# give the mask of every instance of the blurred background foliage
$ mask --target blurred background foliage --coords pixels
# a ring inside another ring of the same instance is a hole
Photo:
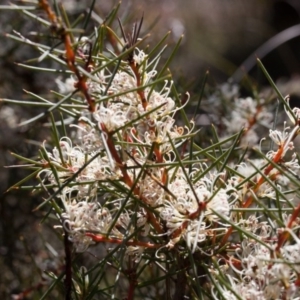
[[[150,32],[151,36],[147,41],[150,47],[155,45],[169,30],[173,31],[168,41],[170,51],[183,33],[184,38],[177,54],[171,65],[171,69],[177,89],[182,92],[188,91],[195,100],[205,73],[209,69],[208,85],[214,86],[227,81],[251,54],[255,58],[255,51],[268,40],[284,30],[298,24],[300,19],[300,2],[296,0],[226,0],[124,0],[120,8],[119,16],[127,31],[131,30],[132,24],[144,15],[144,23],[141,36]],[[25,192],[15,191],[7,193],[7,189],[27,174],[23,169],[2,167],[17,164],[17,160],[10,155],[10,151],[29,157],[35,154],[41,142],[49,137],[46,120],[40,120],[38,124],[21,127],[16,126],[19,122],[37,114],[37,109],[0,104],[0,230],[0,299],[8,299],[10,295],[28,291],[28,299],[38,299],[42,293],[42,271],[60,268],[62,261],[57,258],[65,256],[57,246],[58,237],[53,233],[51,221],[41,225],[42,212],[31,212],[40,202],[41,195],[35,196]],[[36,39],[33,35],[37,31],[47,35],[49,31],[37,22],[24,16],[20,12],[9,10],[0,10],[0,98],[26,99],[27,95],[23,90],[27,90],[44,96],[52,89],[56,89],[54,74],[36,72],[18,66],[15,62],[23,62],[38,55],[32,49],[5,37],[3,33],[10,33],[14,30],[21,32],[24,36]],[[292,100],[295,105],[300,103],[298,96],[300,88],[300,37],[295,37],[273,50],[271,46],[262,61],[274,80],[278,82],[283,94],[293,93]],[[81,14],[86,14],[91,1],[69,0],[60,0],[73,20]],[[102,1],[96,0],[95,13],[104,18],[118,1]],[[255,65],[249,72],[253,86],[265,86],[266,80]],[[86,31],[88,35],[98,23],[96,15]],[[53,67],[52,61],[43,61],[42,66]],[[7,5],[10,1],[0,0],[0,5]],[[119,30],[116,21],[113,29]],[[163,56],[167,58],[168,50]]]

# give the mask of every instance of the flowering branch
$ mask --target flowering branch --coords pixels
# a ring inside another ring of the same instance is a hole
[[[156,249],[161,247],[164,245],[158,244],[154,244],[146,242],[136,241],[123,241],[123,240],[111,237],[107,237],[103,235],[90,233],[87,232],[86,235],[87,236],[92,238],[94,240],[92,241],[99,242],[117,244],[124,244],[128,246],[138,246],[151,249]]]
[[[65,49],[65,54],[66,58],[65,58],[67,65],[71,71],[75,74],[78,80],[74,85],[74,87],[81,91],[85,98],[88,104],[90,110],[92,113],[95,109],[95,101],[90,95],[88,91],[87,82],[86,84],[87,78],[81,74],[78,68],[75,63],[75,54],[72,46],[70,34],[64,26],[59,22],[57,17],[51,8],[47,0],[39,0],[39,5],[46,13],[48,17],[52,24],[51,30],[64,41]],[[87,68],[91,68],[88,65]]]
[[[38,156],[33,159],[16,155],[32,173],[11,188],[46,192],[48,198],[40,203],[35,211],[51,207],[45,219],[50,215],[58,224],[55,229],[62,228],[65,257],[65,298],[95,299],[99,297],[136,299],[171,297],[175,299],[191,298],[208,299],[299,299],[300,271],[299,265],[300,241],[298,235],[300,206],[297,202],[299,185],[298,174],[300,168],[294,142],[299,133],[300,109],[290,107],[288,99],[282,99],[286,115],[293,124],[292,129],[284,123],[282,131],[269,127],[273,120],[272,107],[264,99],[241,98],[235,84],[226,83],[208,97],[203,83],[200,99],[214,114],[224,108],[223,116],[209,134],[203,134],[195,121],[197,112],[193,113],[192,121],[183,108],[193,104],[193,94],[179,95],[170,74],[164,74],[180,43],[180,39],[161,70],[158,64],[165,47],[155,54],[165,41],[167,35],[151,50],[143,50],[139,37],[143,22],[135,23],[131,35],[126,35],[120,20],[117,27],[122,37],[112,29],[119,5],[103,20],[94,16],[100,25],[87,37],[77,37],[78,42],[73,43],[72,29],[65,26],[46,0],[39,0],[39,8],[45,12],[47,20],[36,19],[43,24],[50,24],[50,28],[63,44],[63,51],[36,43],[16,33],[10,37],[33,47],[66,68],[68,78],[54,78],[59,91],[54,94],[61,100],[55,103],[32,93],[27,93],[35,101],[0,99],[5,103],[47,107],[54,142],[47,138],[41,144]],[[269,139],[278,146],[275,152],[271,149],[257,160],[255,151],[248,151],[245,147],[258,147],[263,154],[261,135],[265,128],[269,129]],[[49,290],[63,278],[52,275]],[[25,181],[38,178],[36,185],[24,186]],[[80,260],[72,259],[73,253],[85,253]],[[97,248],[97,261],[92,251],[87,251],[92,247]],[[60,118],[56,120],[55,110],[60,111]],[[84,261],[87,254],[91,256],[89,261]],[[124,292],[124,280],[128,288]]]

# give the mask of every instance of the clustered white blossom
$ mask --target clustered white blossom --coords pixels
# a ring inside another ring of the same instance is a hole
[[[129,66],[121,69],[115,75],[102,69],[98,83],[88,82],[90,91],[96,100],[96,109],[89,118],[86,113],[73,128],[77,128],[77,138],[73,141],[67,137],[62,137],[58,147],[49,152],[44,145],[48,158],[43,160],[53,166],[40,172],[39,176],[56,186],[55,191],[69,179],[69,184],[62,188],[59,196],[63,204],[62,224],[77,251],[82,252],[96,242],[89,233],[98,234],[121,242],[133,234],[135,239],[129,238],[125,256],[139,261],[147,247],[134,241],[149,243],[158,237],[161,242],[160,249],[172,249],[178,244],[186,246],[193,253],[197,252],[206,253],[202,246],[227,234],[233,223],[244,231],[240,245],[235,232],[225,242],[237,243],[234,252],[225,255],[220,251],[220,268],[226,270],[221,276],[219,271],[210,272],[218,287],[212,287],[212,294],[215,299],[220,299],[220,292],[224,299],[296,299],[300,294],[295,283],[300,271],[297,266],[300,250],[298,239],[291,243],[287,242],[276,252],[276,230],[288,227],[289,216],[284,224],[270,223],[262,215],[236,212],[238,208],[257,207],[257,202],[267,206],[267,201],[284,203],[285,199],[277,192],[286,188],[291,181],[267,160],[271,160],[296,174],[300,167],[294,149],[293,141],[298,132],[298,125],[292,128],[285,126],[283,131],[271,130],[269,135],[277,147],[266,154],[266,159],[243,162],[230,168],[237,171],[229,173],[199,162],[186,167],[184,163],[172,168],[172,163],[178,160],[178,151],[187,139],[194,134],[194,122],[188,127],[176,127],[174,118],[175,112],[180,109],[171,97],[172,81],[166,81],[159,91],[147,86],[158,72],[148,66],[148,56],[141,50],[136,49],[133,57],[143,81],[138,85],[137,75]],[[224,120],[228,134],[236,133],[238,128],[246,128],[241,144],[256,145],[258,138],[255,128],[258,124],[269,127],[272,116],[264,106],[251,98],[236,98],[230,120]],[[68,79],[66,88],[59,79],[58,84],[62,92],[70,90]],[[295,124],[295,118],[288,110],[288,115]],[[210,251],[218,250],[217,244]],[[294,114],[299,118],[298,109]],[[273,178],[268,181],[265,177]]]
[[[240,264],[238,267],[234,265],[234,259],[229,260],[230,270],[224,277],[225,281],[230,282],[230,287],[224,285],[219,282],[218,287],[226,298],[234,300],[241,299],[299,299],[300,295],[298,285],[295,284],[299,271],[298,265],[300,261],[300,248],[299,240],[293,245],[284,245],[277,258],[274,254],[275,245],[274,241],[266,242],[258,242],[254,240],[244,239],[240,248],[236,248],[236,257],[238,257]],[[215,292],[215,286],[212,291],[212,295],[214,295],[214,299],[220,299]]]
[[[240,97],[238,85],[230,81],[218,87],[202,103],[207,118],[197,122],[197,110],[190,119],[184,110],[184,106],[194,103],[187,92],[183,98],[178,93],[167,67],[179,43],[161,72],[156,70],[165,47],[157,54],[158,49],[164,39],[148,53],[138,48],[144,40],[139,38],[142,22],[134,24],[131,35],[126,35],[120,19],[119,23],[123,40],[112,30],[113,20],[118,13],[118,4],[104,20],[90,9],[84,19],[85,29],[88,20],[101,23],[89,37],[75,38],[81,17],[76,22],[76,31],[63,24],[69,22],[62,5],[55,5],[55,12],[47,0],[38,0],[37,7],[48,19],[34,18],[44,26],[48,24],[54,37],[59,40],[58,49],[32,41],[16,32],[14,37],[41,52],[38,62],[50,57],[68,69],[64,74],[72,74],[69,78],[58,77],[55,81],[60,93],[54,93],[60,99],[56,104],[35,95],[45,112],[21,124],[28,124],[48,114],[51,118],[55,146],[49,146],[46,141],[41,146],[38,159],[20,157],[26,162],[24,166],[33,170],[32,174],[11,188],[22,186],[27,179],[37,176],[39,184],[31,189],[43,190],[49,196],[38,208],[49,203],[59,223],[56,227],[64,237],[65,267],[48,272],[53,282],[44,295],[50,295],[52,288],[63,280],[65,285],[65,299],[120,298],[158,299],[165,295],[167,299],[284,300],[300,300],[300,171],[298,146],[295,140],[300,133],[300,108],[290,106],[289,97],[284,98],[277,92],[289,120],[281,123],[281,118],[274,117],[272,99]],[[83,267],[77,268],[72,251],[86,253],[99,261],[89,269]],[[13,110],[6,106],[2,111],[3,118],[11,128],[17,126]],[[214,124],[211,136],[205,136],[197,126],[207,120]],[[89,248],[96,243],[106,244],[108,253],[90,253]],[[121,277],[128,279],[127,297],[117,286]],[[45,285],[43,281],[25,290],[18,299]],[[18,103],[36,106],[36,102],[1,99],[1,102]],[[13,9],[23,11],[28,16],[35,16],[30,12],[26,12],[26,6],[12,5]],[[57,108],[61,114],[60,122],[56,122],[54,112]],[[207,93],[204,85],[201,97]],[[70,125],[70,133],[64,126]],[[109,275],[105,274],[108,269],[112,271]]]
[[[264,104],[263,100],[258,101],[250,97],[244,98],[240,98],[236,97],[232,99],[234,99],[233,108],[230,113],[228,117],[223,118],[223,121],[226,127],[226,133],[229,135],[236,133],[238,129],[244,128],[245,131],[242,137],[241,146],[246,147],[251,147],[256,146],[260,138],[257,132],[257,128],[262,127],[270,128],[271,123],[273,120],[273,116],[268,110]]]
[[[90,91],[100,100],[91,119],[83,116],[78,124],[71,125],[78,128],[77,143],[74,147],[69,137],[61,138],[59,146],[48,153],[48,157],[57,170],[55,175],[50,168],[39,173],[53,184],[61,184],[73,176],[72,184],[66,185],[60,195],[65,211],[63,215],[64,226],[78,251],[84,251],[93,240],[85,235],[86,232],[98,232],[106,235],[110,229],[110,236],[121,238],[119,234],[120,220],[124,220],[124,214],[132,216],[137,214],[145,216],[144,208],[140,207],[133,213],[126,209],[119,214],[117,222],[114,222],[114,216],[126,198],[126,194],[119,194],[111,200],[110,209],[99,204],[109,197],[107,190],[114,191],[114,187],[108,183],[115,180],[122,182],[123,175],[119,163],[115,161],[108,144],[110,138],[114,141],[116,151],[126,150],[133,156],[125,155],[126,159],[122,162],[130,179],[135,182],[144,164],[151,164],[150,148],[157,144],[157,152],[153,151],[156,161],[163,163],[172,163],[174,152],[186,140],[186,136],[192,133],[193,123],[190,128],[177,127],[173,116],[178,109],[170,95],[173,82],[166,80],[159,92],[147,87],[142,90],[148,105],[144,108],[138,91],[136,75],[129,68],[119,71],[114,75],[101,71],[101,84],[90,81]],[[213,223],[221,221],[215,211],[227,219],[230,214],[230,203],[235,201],[235,188],[229,184],[219,189],[216,183],[221,175],[214,171],[208,175],[193,182],[205,166],[193,166],[193,172],[187,177],[187,169],[178,168],[168,171],[163,167],[159,167],[147,168],[150,173],[143,174],[143,180],[139,180],[136,185],[140,195],[133,195],[141,198],[144,204],[154,209],[159,223],[165,227],[166,246],[171,247],[183,239],[195,251],[199,245],[214,229],[209,230]],[[140,71],[143,80],[142,84],[148,84],[156,74],[156,70],[148,70],[147,54],[137,49],[134,55],[134,59],[137,65],[144,64]],[[141,227],[140,232],[149,232],[150,224],[146,217],[141,223],[138,217],[135,226]],[[109,80],[112,80],[106,95],[118,95],[101,102],[101,94],[106,88]],[[70,80],[67,80],[68,89],[59,79],[58,84],[61,92],[69,91]],[[169,172],[165,183],[161,183],[165,172]],[[123,182],[125,191],[129,191],[132,187]],[[127,207],[132,205],[133,200],[129,199]],[[134,224],[128,223],[128,229]],[[107,137],[111,132],[113,137]],[[99,194],[104,194],[100,200]]]

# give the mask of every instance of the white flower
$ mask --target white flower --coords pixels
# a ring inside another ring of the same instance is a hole
[[[299,242],[293,245],[285,245],[281,250],[282,253],[284,258],[290,263],[291,263],[292,268],[298,272],[299,274],[300,270],[300,244]]]
[[[98,121],[99,126],[100,130],[102,129],[102,125],[105,125],[105,128],[109,131],[107,132],[112,132],[121,127],[125,125],[128,120],[127,117],[127,113],[124,109],[124,108],[123,104],[119,103],[113,103],[108,107],[110,108],[103,107],[105,106],[101,104],[98,108],[94,113],[94,117],[96,121]]]
[[[188,215],[187,214],[183,214],[177,210],[176,206],[174,205],[177,205],[170,202],[171,201],[166,201],[164,206],[160,213],[161,218],[166,222],[166,226],[168,230],[168,235],[172,234],[175,230],[181,227],[184,222],[189,221]]]
[[[283,132],[276,130],[271,130],[270,128],[269,134],[270,138],[279,146],[283,146],[286,141],[287,141],[289,137],[289,133],[286,131],[290,128],[288,127],[286,127]]]
[[[219,218],[219,216],[215,215],[214,212],[215,211],[221,215],[225,218],[229,217],[230,207],[228,200],[229,197],[225,189],[220,189],[207,204],[206,207],[207,209],[205,213],[207,219],[211,221],[220,219]]]
[[[147,60],[147,56],[144,52],[144,51],[137,48],[135,48],[134,56],[133,58],[137,65],[140,65]]]
[[[163,203],[164,195],[164,191],[162,187],[154,180],[148,176],[141,182],[140,187],[140,195],[145,199],[146,203],[153,207],[157,207]]]
[[[239,87],[238,85],[233,83],[229,81],[230,82],[223,83],[225,84],[220,85],[220,90],[223,98],[224,97],[226,99],[235,99],[238,95],[239,91]]]
[[[188,225],[186,230],[184,231],[183,238],[186,242],[188,247],[192,250],[193,254],[197,248],[198,243],[204,242],[207,236],[207,230],[205,222],[203,222],[203,219],[201,215],[199,219],[200,220],[192,220]]]
[[[244,133],[241,138],[241,142],[240,143],[241,147],[246,148],[246,147],[253,148],[256,144],[257,146],[258,139],[259,141],[259,137],[258,135],[253,128],[247,129],[249,130],[244,131]]]
[[[91,195],[91,193],[94,189],[91,183],[79,184],[83,182],[102,180],[115,179],[121,178],[121,174],[119,168],[112,168],[108,157],[104,155],[102,156],[94,152],[87,154],[79,147],[72,147],[72,144],[69,138],[64,137],[60,141],[60,150],[55,147],[52,151],[52,153],[48,153],[51,165],[56,168],[56,174],[53,174],[52,170],[49,166],[48,169],[44,169],[39,173],[39,177],[44,172],[52,184],[58,185],[78,172],[72,183],[71,187],[67,186],[64,188],[72,191],[77,190],[81,197],[87,195]],[[56,182],[57,177],[60,181],[60,183]],[[76,181],[78,184],[73,185]]]
[[[296,107],[295,107],[292,109],[290,107],[289,100],[289,96],[288,95],[285,99],[287,104],[285,105],[284,106],[285,111],[291,122],[296,126],[300,119],[300,108]],[[292,111],[292,113],[287,109],[286,105],[289,106],[289,107]]]
[[[133,259],[134,262],[137,263],[141,260],[143,252],[144,252],[144,247],[138,246],[127,246],[126,249],[125,256],[127,259],[129,258]]]
[[[77,202],[75,200],[71,201],[66,198],[62,198],[65,208],[65,213],[62,214],[63,224],[64,228],[68,233],[70,241],[72,241],[75,247],[77,252],[83,252],[90,246],[88,245],[94,244],[93,240],[85,235],[85,232],[91,232],[95,231],[103,233],[107,232],[110,226],[112,219],[110,212],[107,208],[101,208],[98,202],[89,202],[84,200]],[[118,234],[117,230],[112,230],[112,234]]]
[[[288,169],[293,172],[297,172],[300,168],[299,163],[297,156],[296,152],[295,154],[294,152],[290,161],[283,162],[282,164]]]
[[[76,81],[73,77],[70,77],[68,78],[64,81],[63,82],[59,76],[55,81],[58,87],[60,93],[63,94],[67,94],[71,93],[75,91],[75,87]]]
[[[257,101],[249,97],[244,99],[243,98],[235,99],[234,106],[231,112],[229,117],[223,119],[225,125],[226,125],[228,134],[233,134],[237,132],[243,128],[245,128],[241,141],[241,147],[252,147],[256,145],[259,139],[259,137],[255,130],[256,130],[259,125],[269,128],[271,121],[273,117],[263,105],[264,100]]]
[[[99,131],[97,130],[96,125],[91,122],[86,122],[85,118],[81,118],[79,121],[79,125],[73,125],[70,127],[74,127],[78,128],[77,135],[77,137],[79,141],[84,152],[88,153],[100,151],[104,149],[104,145]]]
[[[295,134],[298,130],[299,126],[297,125],[291,132],[287,132],[287,129],[288,131],[289,127],[284,127],[284,130],[281,132],[277,130],[270,130],[270,131],[269,135],[274,142],[279,146],[279,149],[282,149],[281,158],[283,158],[288,150],[293,150],[294,148],[293,140],[295,136]],[[273,152],[273,156],[276,155],[276,152]]]

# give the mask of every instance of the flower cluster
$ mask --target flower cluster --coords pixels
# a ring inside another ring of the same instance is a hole
[[[258,101],[250,97],[244,98],[246,99],[235,97],[234,100],[234,104],[229,116],[223,119],[224,124],[226,127],[226,132],[230,135],[236,133],[237,128],[244,128],[244,133],[240,144],[244,147],[251,147],[256,146],[260,138],[258,134],[258,128],[264,127],[269,128],[274,116],[270,113],[265,105],[263,100]]]
[[[145,52],[137,47],[139,30],[135,24],[132,35],[128,37],[123,33],[123,39],[117,39],[112,44],[117,53],[101,51],[85,38],[72,45],[68,31],[63,32],[58,20],[45,1],[41,1],[54,30],[61,28],[56,33],[66,47],[64,55],[65,64],[73,74],[64,81],[60,78],[56,80],[61,100],[54,104],[44,100],[42,105],[50,105],[49,114],[57,107],[61,113],[71,115],[70,132],[60,135],[52,115],[53,133],[55,145],[42,144],[38,161],[23,158],[34,171],[33,175],[37,175],[39,182],[35,189],[46,190],[49,196],[41,205],[50,204],[55,211],[61,232],[65,237],[65,249],[70,242],[75,252],[84,252],[97,243],[107,244],[112,254],[95,266],[102,270],[106,264],[118,270],[117,280],[121,274],[128,278],[130,283],[128,299],[133,299],[134,289],[138,287],[138,278],[144,269],[157,268],[160,282],[167,278],[169,290],[175,276],[190,288],[186,292],[186,297],[205,299],[209,296],[214,299],[300,299],[299,236],[300,213],[298,176],[300,167],[294,142],[300,131],[300,108],[290,108],[288,99],[282,99],[286,113],[292,124],[284,123],[281,131],[270,125],[274,118],[266,101],[239,97],[237,85],[227,83],[207,101],[215,108],[223,104],[220,100],[231,101],[232,109],[221,117],[220,141],[217,130],[213,131],[216,142],[203,147],[195,141],[201,133],[196,122],[185,114],[184,107],[190,103],[189,94],[181,101],[170,75],[157,71],[160,54],[153,58],[154,51]],[[263,138],[257,148],[260,137],[259,129],[263,126],[269,130],[268,151],[262,151]],[[116,35],[107,27],[112,40]],[[254,151],[246,152],[246,146]],[[199,288],[204,290],[203,296]]]
[[[265,243],[247,239],[244,239],[240,248],[236,248],[235,257],[231,257],[228,263],[228,270],[223,278],[226,282],[231,284],[229,286],[220,282],[218,284],[218,288],[226,298],[234,300],[239,299],[299,299],[299,288],[296,282],[299,271],[298,263],[299,265],[299,242],[293,245],[285,245],[277,256],[274,250],[275,243],[273,241]],[[219,299],[215,290],[213,290],[214,299]]]
[[[59,148],[54,148],[47,156],[52,168],[40,171],[40,175],[59,186],[69,179],[70,183],[60,190],[60,197],[64,205],[64,211],[61,216],[64,228],[77,251],[85,251],[90,245],[100,241],[116,241],[127,244],[125,257],[140,261],[145,250],[155,247],[170,250],[178,244],[185,245],[192,253],[201,252],[218,236],[223,236],[220,246],[229,241],[236,243],[237,239],[232,229],[238,226],[246,237],[236,246],[234,255],[219,253],[220,259],[228,266],[222,277],[230,286],[223,284],[218,272],[213,273],[218,284],[218,292],[213,287],[212,294],[217,299],[220,291],[229,299],[238,299],[238,294],[244,299],[272,299],[280,294],[280,298],[298,294],[296,282],[298,268],[291,266],[297,262],[298,244],[283,243],[279,248],[280,239],[276,233],[280,226],[294,233],[288,222],[289,216],[270,224],[261,216],[242,214],[237,210],[266,205],[266,200],[281,203],[286,200],[284,190],[290,185],[290,176],[276,167],[275,163],[296,174],[300,167],[295,153],[290,155],[294,148],[293,142],[298,132],[298,125],[291,129],[285,125],[283,131],[270,130],[269,136],[278,149],[267,152],[264,159],[241,163],[222,172],[210,167],[205,163],[197,162],[184,165],[188,158],[186,153],[179,159],[179,151],[193,134],[193,122],[183,128],[175,126],[174,113],[179,109],[170,96],[172,82],[166,81],[159,92],[147,86],[157,72],[152,69],[148,71],[148,57],[142,50],[136,50],[135,59],[136,66],[142,65],[141,70],[129,66],[113,75],[102,74],[102,82],[97,88],[93,82],[89,84],[93,95],[99,99],[91,118],[81,117],[77,129],[77,144],[74,148],[68,136],[60,139]],[[232,113],[232,122],[224,121],[230,134],[238,127],[243,125],[248,130],[243,139],[259,124],[268,125],[272,116],[262,104],[257,104],[252,98],[234,100],[236,108]],[[182,164],[171,167],[175,160],[181,160]],[[151,242],[154,236],[159,241],[156,245]],[[108,96],[101,96],[106,88]],[[293,122],[293,113],[288,113]],[[288,154],[291,161],[285,160]],[[208,251],[219,248],[215,246]],[[235,168],[238,172],[229,171]]]
[[[64,205],[63,223],[77,251],[83,251],[94,241],[84,233],[96,232],[123,240],[132,231],[131,227],[135,226],[143,236],[151,228],[156,230],[151,234],[164,236],[164,243],[168,248],[183,240],[195,252],[200,244],[213,235],[213,231],[220,232],[220,228],[212,229],[213,224],[220,221],[220,215],[224,218],[229,218],[231,204],[235,202],[237,195],[235,188],[229,183],[223,183],[224,187],[219,186],[225,173],[210,172],[206,177],[200,174],[208,167],[204,164],[196,163],[191,165],[191,173],[187,167],[168,168],[156,166],[157,163],[168,165],[174,161],[174,156],[181,146],[193,132],[193,123],[185,128],[175,126],[174,113],[179,109],[170,96],[172,82],[166,81],[159,92],[147,87],[143,88],[143,94],[147,101],[146,106],[142,105],[141,96],[138,92],[137,75],[129,66],[127,69],[118,71],[114,76],[104,75],[105,80],[96,90],[95,83],[91,82],[92,93],[100,99],[91,119],[84,116],[79,119],[79,124],[71,126],[77,128],[77,144],[74,148],[69,137],[61,138],[58,146],[50,152],[44,149],[52,167],[41,171],[38,175],[58,187],[69,179],[70,183],[60,190],[60,197]],[[144,78],[141,85],[146,85],[157,72],[153,69],[147,72],[147,55],[141,50],[137,50],[136,64],[143,63],[143,74],[137,74]],[[128,215],[135,218],[135,224],[127,222],[127,230],[119,231],[120,222],[125,229],[124,219],[128,219]],[[111,96],[106,100],[102,100],[101,95],[110,81],[111,83],[106,93]],[[115,181],[122,182],[124,193],[116,192]],[[149,208],[154,209],[154,220],[149,217]],[[136,206],[137,198],[147,208]],[[125,208],[120,214],[116,213],[124,204]],[[133,191],[130,200],[126,195],[131,190]],[[65,90],[62,85],[59,81],[59,89]],[[143,222],[136,216],[144,216]],[[136,212],[130,212],[134,205]],[[221,225],[223,232],[227,225]],[[112,222],[116,214],[118,219]]]

